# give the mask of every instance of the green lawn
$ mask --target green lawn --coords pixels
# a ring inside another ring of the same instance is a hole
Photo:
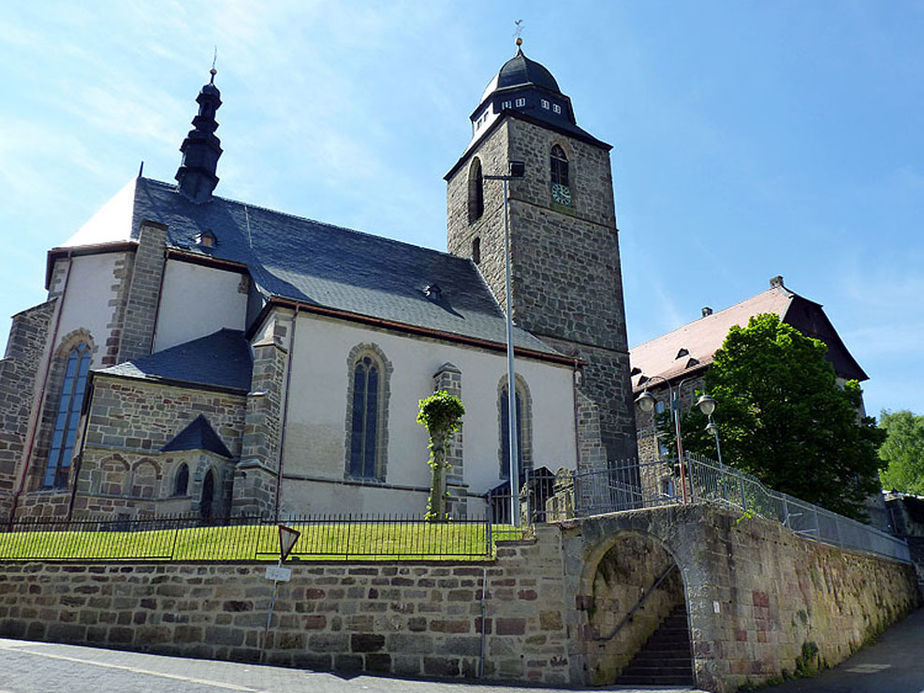
[[[276,525],[246,525],[145,531],[40,531],[0,533],[0,560],[109,560],[200,561],[274,561],[278,559],[278,531]],[[523,532],[505,524],[492,526],[492,546],[486,550],[485,524],[455,522],[430,524],[425,522],[405,523],[339,522],[331,523],[289,524],[302,533],[291,555],[303,561],[322,560],[482,560],[493,556],[497,540],[521,538]]]

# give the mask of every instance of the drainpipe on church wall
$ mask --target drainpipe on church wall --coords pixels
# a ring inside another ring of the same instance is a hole
[[[27,435],[28,442],[24,449],[22,461],[22,470],[16,491],[13,496],[10,511],[9,523],[12,523],[18,506],[19,499],[24,490],[25,483],[32,458],[32,454],[39,421],[43,410],[48,379],[56,345],[60,322],[64,307],[73,261],[73,250],[69,249],[66,256],[67,263],[64,281],[58,304],[55,310],[55,321],[50,340],[47,344],[47,351],[41,383],[37,398],[33,398],[33,407],[30,414]]]
[[[296,303],[294,316],[292,322],[286,366],[286,373],[284,391],[281,396],[280,437],[277,456],[277,474],[275,500],[274,522],[278,523],[280,514],[283,471],[284,449],[286,436],[288,403],[293,365],[299,307]]]

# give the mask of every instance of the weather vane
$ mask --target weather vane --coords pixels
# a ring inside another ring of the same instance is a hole
[[[215,45],[213,55],[213,62],[210,71],[211,78],[210,83],[214,83],[214,78],[217,73],[216,65],[217,59],[217,45]]]
[[[523,41],[521,36],[523,29],[523,19],[519,19],[515,21],[515,30],[514,35],[516,38],[515,42],[518,47],[522,45]]]

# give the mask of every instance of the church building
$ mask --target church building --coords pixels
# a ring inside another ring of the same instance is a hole
[[[637,454],[609,146],[578,126],[571,102],[546,68],[525,56],[518,43],[517,54],[499,69],[471,115],[472,139],[447,174],[448,252],[440,252],[216,196],[220,145],[216,115],[222,102],[214,74],[197,96],[198,112],[181,147],[182,159],[173,184],[137,176],[71,238],[47,253],[45,302],[14,315],[5,358],[0,361],[0,518],[108,516],[123,519],[192,512],[207,518],[246,514],[274,517],[313,513],[424,513],[429,489],[427,433],[416,421],[418,400],[439,389],[460,396],[467,410],[451,447],[450,510],[458,516],[483,514],[484,496],[508,479],[505,254],[505,208],[508,215],[514,330],[517,469],[594,469]],[[498,175],[509,174],[511,162],[523,162],[525,176],[510,181],[508,205]]]

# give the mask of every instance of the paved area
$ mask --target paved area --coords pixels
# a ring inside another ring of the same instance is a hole
[[[548,693],[548,688],[494,686],[448,682],[411,681],[367,676],[344,678],[337,675],[282,668],[206,660],[196,660],[56,644],[0,639],[0,693],[99,693],[115,691],[122,693],[168,692],[173,693],[256,693],[260,692],[293,693]],[[700,693],[693,689],[683,687],[662,689],[674,693]],[[625,688],[595,690],[633,691]],[[652,693],[655,689],[645,689],[645,693]]]
[[[777,686],[761,689],[770,693],[924,693],[924,608],[919,608],[904,620],[884,633],[878,641],[864,648],[836,668],[825,671],[810,679],[793,680]]]

